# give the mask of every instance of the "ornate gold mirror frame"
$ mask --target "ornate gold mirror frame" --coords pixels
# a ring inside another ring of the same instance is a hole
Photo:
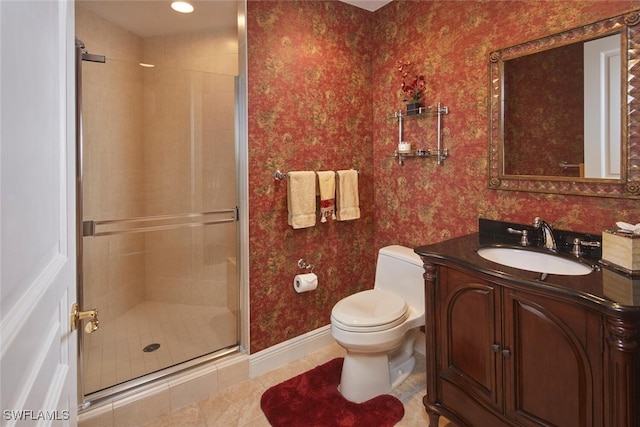
[[[624,198],[640,198],[640,24],[640,11],[636,11],[618,16],[490,53],[489,70],[490,87],[489,108],[489,132],[488,185],[489,189]],[[503,73],[504,61],[545,50],[550,48],[601,37],[621,32],[622,111],[621,172],[620,179],[608,179],[569,177],[554,177],[526,175],[504,175],[503,170]]]

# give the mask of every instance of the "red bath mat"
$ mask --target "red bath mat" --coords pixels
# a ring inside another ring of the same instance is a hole
[[[341,395],[337,388],[340,380],[343,358],[337,358],[270,388],[261,397],[261,407],[271,425],[277,427],[389,427],[395,425],[404,416],[404,407],[398,399],[390,395],[382,395],[361,403],[354,403],[347,400]]]

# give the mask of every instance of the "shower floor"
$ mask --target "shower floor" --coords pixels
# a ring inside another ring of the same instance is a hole
[[[118,318],[100,323],[98,331],[92,334],[84,334],[83,353],[83,374],[85,393],[89,394],[130,380],[237,344],[237,318],[231,311],[223,307],[199,306],[151,301],[147,301],[136,306]],[[142,350],[150,344],[161,344],[157,350],[148,352]]]

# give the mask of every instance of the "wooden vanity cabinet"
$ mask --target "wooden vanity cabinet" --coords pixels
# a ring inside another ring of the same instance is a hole
[[[632,425],[614,423],[604,415],[605,406],[603,366],[605,362],[604,319],[599,312],[575,303],[561,295],[546,294],[538,290],[512,286],[507,282],[469,269],[425,263],[426,272],[427,392],[424,401],[432,426],[437,426],[440,413],[458,425],[478,427],[489,426],[553,426],[572,427]]]

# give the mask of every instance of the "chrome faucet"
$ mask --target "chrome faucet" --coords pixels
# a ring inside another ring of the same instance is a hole
[[[533,227],[536,229],[542,228],[543,246],[552,251],[557,251],[557,247],[555,238],[551,226],[547,222],[543,220],[539,217],[535,217],[533,221]]]

